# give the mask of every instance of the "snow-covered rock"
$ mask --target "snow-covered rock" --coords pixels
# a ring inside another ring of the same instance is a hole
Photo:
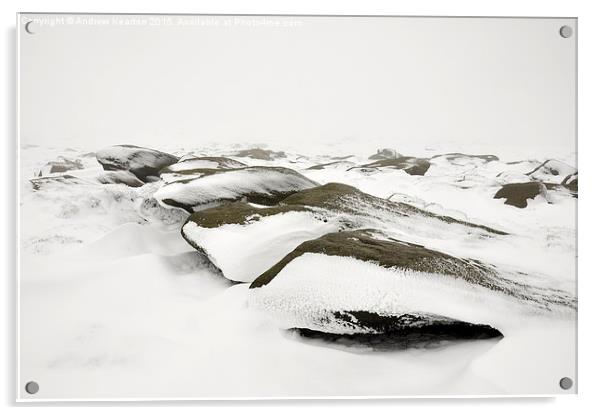
[[[445,160],[446,161],[453,165],[460,166],[464,166],[476,164],[482,164],[494,161],[499,161],[498,157],[494,155],[479,155],[459,153],[447,153],[445,154],[441,154],[431,157],[431,161]]]
[[[137,177],[132,173],[126,170],[120,170],[118,171],[108,171],[101,174],[95,178],[102,184],[124,184],[130,187],[141,187],[145,183]]]
[[[115,145],[96,152],[97,161],[101,164],[104,170],[114,171],[117,170],[128,170],[141,180],[145,182],[158,180],[159,176],[159,171],[163,168],[178,161],[177,157],[157,150],[130,145]]]
[[[207,174],[213,173],[214,169],[231,169],[248,167],[247,165],[238,161],[224,157],[195,157],[191,158],[187,158],[164,168],[160,172],[160,176],[163,181],[170,183],[177,181],[187,180],[201,177]]]
[[[561,183],[562,185],[566,187],[570,190],[574,192],[578,192],[578,173],[576,172],[573,174],[571,174],[565,177]]]
[[[45,190],[50,189],[54,187],[66,185],[76,185],[81,184],[88,185],[91,183],[86,180],[71,175],[65,174],[67,175],[61,175],[45,177],[41,177],[29,180],[34,190]]]
[[[60,239],[85,240],[92,235],[111,226],[125,223],[150,224],[177,232],[189,215],[179,210],[166,208],[157,202],[153,195],[160,183],[142,183],[132,174],[126,171],[105,172],[99,177],[91,175],[85,178],[66,174],[31,179],[30,182],[33,190],[30,196],[39,206],[43,206],[43,213],[39,212],[34,215],[43,218],[37,226],[48,228],[47,234],[43,239],[52,244]],[[128,185],[117,179],[127,173],[126,179],[139,181]],[[117,174],[105,183],[100,183],[107,178],[105,174]]]
[[[180,228],[188,217],[189,213],[177,209],[167,208],[160,203],[154,196],[155,192],[161,186],[160,182],[153,182],[136,189],[136,196],[134,199],[134,208],[137,214],[146,221],[150,223],[164,225],[171,228],[175,227]]]
[[[222,396],[345,395],[452,394],[465,391],[487,394],[549,393],[557,385],[548,374],[574,375],[575,313],[562,314],[554,303],[544,312],[532,303],[449,275],[422,277],[351,257],[307,253],[290,261],[268,285],[248,290],[248,284],[232,284],[204,262],[206,257],[192,248],[179,233],[189,212],[165,207],[152,196],[165,182],[159,181],[135,188],[119,184],[99,184],[96,178],[103,169],[84,147],[75,152],[60,148],[23,145],[20,152],[19,230],[23,357],[20,370],[25,378],[46,379],[41,398],[60,395],[73,398],[93,396],[102,382],[104,396],[118,398],[129,392],[143,397],[159,391],[165,396]],[[320,183],[341,182],[383,199],[400,192],[394,200],[440,214],[430,216],[394,203],[390,205],[351,190],[320,203],[320,192],[302,191],[297,204],[283,204],[291,210],[262,218],[258,213],[276,209],[235,201],[255,210],[241,216],[252,226],[231,226],[218,215],[209,242],[222,250],[214,259],[229,262],[217,241],[217,230],[227,232],[231,261],[255,266],[255,253],[279,256],[268,269],[295,250],[276,252],[280,245],[293,244],[294,232],[313,231],[318,239],[331,223],[344,232],[363,226],[377,228],[389,238],[424,246],[455,258],[474,258],[487,267],[494,263],[499,275],[527,288],[534,284],[575,293],[576,201],[562,185],[548,193],[569,195],[560,203],[548,204],[539,196],[524,209],[515,209],[492,197],[503,183],[490,184],[478,176],[494,180],[501,171],[528,173],[549,157],[570,161],[570,154],[550,153],[536,163],[528,157],[543,157],[541,153],[507,154],[521,163],[487,162],[472,173],[443,159],[434,160],[426,176],[411,176],[397,170],[376,170],[373,176],[338,169],[304,170],[309,167],[337,160],[331,155],[370,154],[370,149],[343,144],[338,148],[308,149],[324,156],[312,154],[292,168]],[[307,299],[307,310],[321,310],[315,302],[330,303],[329,295],[339,289],[341,300],[355,301],[365,287],[363,298],[384,306],[381,311],[367,311],[363,299],[355,309],[341,306],[335,317],[344,324],[370,321],[379,333],[334,334],[302,327],[296,332],[278,330],[295,326],[281,320],[306,304],[290,304],[292,298]],[[339,346],[363,343],[370,347],[401,348],[417,339],[442,340],[496,335],[497,330],[505,336],[502,341],[463,342],[449,347],[423,347],[400,353],[350,353]],[[72,176],[40,180],[36,191],[29,180],[47,162],[61,156],[81,158],[84,169],[66,172]],[[252,146],[207,145],[185,148],[172,141],[164,149],[171,154],[197,157],[226,154]],[[511,233],[503,236],[479,228],[445,220],[443,216],[480,223]],[[248,164],[292,166],[290,153],[286,158],[268,162],[249,158],[239,159]],[[429,307],[430,314],[404,313],[403,304]],[[456,150],[479,154],[498,149],[464,146]],[[255,307],[256,293],[272,306],[269,310]],[[454,147],[437,147],[427,154],[456,151]],[[502,273],[503,267],[520,268],[523,274]],[[357,165],[367,162],[365,157],[346,158]],[[475,185],[467,190],[456,186],[469,180]],[[279,279],[291,286],[286,296]],[[165,359],[166,348],[178,351]],[[540,291],[544,300],[554,291]],[[323,340],[336,341],[332,350]],[[129,381],[127,389],[115,377]],[[463,313],[479,320],[463,320]],[[153,367],[140,376],[140,368]],[[304,151],[290,146],[287,151]]]
[[[368,195],[350,186],[334,183],[298,192],[282,200],[279,205],[270,207],[254,205],[243,202],[225,204],[221,206],[202,210],[191,215],[182,229],[182,235],[194,248],[207,255],[216,266],[221,269],[226,278],[236,281],[250,282],[278,261],[298,245],[303,242],[331,232],[369,227],[412,237],[424,237],[448,240],[471,239],[475,237],[500,235],[504,233],[489,228],[425,211],[403,203],[397,203]]]
[[[79,170],[85,168],[79,159],[70,159],[60,156],[54,161],[50,161],[40,169],[37,175],[39,177],[46,176],[50,174],[59,173],[63,173],[72,170]]]
[[[566,177],[577,173],[577,170],[573,167],[561,161],[550,159],[538,166],[533,170],[527,173],[526,174],[536,180],[553,183],[560,184]]]
[[[375,169],[377,170],[382,169],[395,169],[402,170],[411,175],[418,175],[423,176],[431,165],[428,159],[421,158],[400,156],[396,158],[387,158],[359,166],[350,168],[349,170],[359,169],[361,171],[365,171],[369,172]]]
[[[553,288],[524,285],[524,277],[505,272],[476,260],[456,257],[417,245],[390,238],[376,230],[361,230],[331,233],[301,244],[271,268],[258,277],[250,286],[250,305],[271,315],[283,328],[304,328],[320,332],[340,334],[380,334],[395,333],[413,328],[436,325],[445,333],[447,328],[454,332],[457,322],[470,323],[465,328],[477,337],[485,333],[495,334],[492,328],[502,331],[509,314],[515,316],[519,313],[544,314],[551,311],[563,314],[572,313],[576,305],[574,297],[567,293]]]
[[[278,167],[264,167],[259,166],[228,170],[214,170],[201,177],[183,182],[176,182],[168,184],[157,191],[154,197],[166,206],[175,207],[191,212],[223,203],[245,199],[252,203],[273,204],[298,191],[317,186],[318,184],[295,171],[291,169]]]
[[[290,196],[283,200],[282,204],[293,206],[303,206],[316,210],[323,215],[327,212],[340,218],[341,223],[348,227],[363,227],[392,228],[404,233],[416,235],[425,234],[435,238],[446,238],[469,233],[488,235],[504,235],[505,232],[480,225],[429,212],[406,203],[392,201],[373,196],[363,192],[352,186],[339,183],[328,183],[328,184],[299,192]]]
[[[253,148],[251,149],[241,150],[231,154],[236,157],[247,158],[269,161],[279,159],[286,158],[286,153],[282,151],[275,151],[267,149],[257,148]]]
[[[237,202],[216,208],[209,209],[193,214],[182,228],[182,235],[195,249],[207,255],[214,265],[221,270],[224,276],[233,281],[250,282],[303,242],[337,230],[339,225],[334,221],[317,220],[315,213],[302,207],[289,206],[257,207],[241,202]]]

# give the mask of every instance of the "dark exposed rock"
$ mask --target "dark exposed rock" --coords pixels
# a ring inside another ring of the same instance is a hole
[[[394,328],[375,333],[359,333],[347,334],[331,333],[303,328],[290,329],[305,339],[314,340],[319,340],[328,344],[333,344],[339,346],[367,348],[376,351],[390,351],[405,350],[411,348],[429,348],[438,347],[450,342],[456,341],[500,339],[504,336],[500,331],[488,325],[482,324],[473,324],[461,321],[447,319],[443,318],[433,319],[423,325],[403,325],[403,322],[409,318],[419,318],[411,315],[395,316],[380,316],[374,313],[362,312],[357,312],[353,314],[374,314],[379,319],[391,321]],[[361,317],[357,320],[362,321]]]
[[[525,208],[528,204],[527,199],[533,199],[539,195],[546,196],[547,191],[546,187],[543,183],[532,181],[534,182],[516,183],[504,184],[501,189],[494,195],[495,200],[501,198],[506,199],[504,203],[510,205],[520,208]]]
[[[145,182],[157,180],[161,169],[178,161],[178,157],[157,150],[130,145],[115,145],[96,152],[96,157],[98,161],[102,166],[104,170],[113,171],[124,170],[129,171],[134,174],[137,178]]]
[[[241,224],[249,223],[260,218],[295,211],[303,211],[308,209],[303,206],[294,206],[280,205],[268,207],[257,207],[241,201],[206,209],[194,213],[188,218],[187,222],[194,222],[198,225],[205,228],[217,228],[224,225],[231,224]]]

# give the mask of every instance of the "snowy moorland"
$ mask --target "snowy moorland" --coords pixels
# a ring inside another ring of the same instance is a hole
[[[252,145],[152,149],[128,145],[81,149],[24,145],[20,150],[19,383],[36,380],[41,391],[24,399],[197,398],[260,397],[539,394],[562,393],[557,380],[576,375],[576,227],[578,176],[574,153],[522,154],[450,150],[389,148],[351,151],[346,146],[309,151]]]

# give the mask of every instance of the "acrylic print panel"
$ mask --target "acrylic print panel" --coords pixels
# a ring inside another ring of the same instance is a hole
[[[576,219],[577,197],[576,109],[576,18],[478,18],[263,16],[91,15],[19,14],[19,272],[18,393],[23,400],[331,397],[435,395],[527,395],[576,392]]]

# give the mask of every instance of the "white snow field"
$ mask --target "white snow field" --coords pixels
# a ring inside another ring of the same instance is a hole
[[[189,213],[156,200],[179,196],[197,209],[226,204],[246,191],[301,190],[332,182],[350,185],[367,194],[507,233],[489,235],[486,231],[415,214],[403,220],[385,214],[367,217],[356,223],[386,231],[387,235],[461,258],[472,258],[490,264],[514,283],[545,290],[561,290],[572,299],[576,294],[576,197],[564,187],[548,190],[547,198],[537,195],[522,210],[493,197],[503,184],[539,180],[560,185],[565,176],[574,174],[575,154],[550,149],[549,154],[482,148],[396,148],[397,154],[430,159],[430,167],[422,177],[389,167],[365,172],[350,168],[375,161],[368,158],[377,151],[373,144],[328,146],[305,153],[298,148],[272,147],[277,157],[260,159],[238,150],[255,146],[158,149],[186,161],[172,172],[194,168],[223,168],[223,172],[171,184],[150,175],[146,183],[126,173],[106,176],[92,149],[69,149],[28,146],[20,148],[18,381],[19,399],[136,399],[326,397],[425,395],[510,395],[574,393],[557,387],[560,377],[576,378],[576,309],[552,304],[546,307],[447,276],[404,271],[348,257],[306,253],[290,261],[268,285],[250,290],[248,284],[303,242],[339,230],[348,218],[343,212],[323,222],[314,210],[293,211],[206,228],[189,221],[183,230],[206,251],[204,256],[180,234]],[[495,327],[505,337],[488,340],[458,341],[386,351],[309,340],[288,329],[292,327],[336,331],[341,329],[314,319],[325,309],[370,309],[385,313],[427,313]],[[258,169],[261,174],[250,174],[236,163],[221,167],[192,157],[226,157],[252,167],[281,167],[293,170],[289,176]],[[77,169],[50,173],[51,163],[63,160],[78,161]],[[498,155],[499,160],[470,157],[430,157],[455,152]],[[33,379],[41,386],[37,395],[27,395],[22,386]],[[146,173],[145,156],[136,158],[136,168]],[[253,202],[247,205],[260,210],[264,207]]]

